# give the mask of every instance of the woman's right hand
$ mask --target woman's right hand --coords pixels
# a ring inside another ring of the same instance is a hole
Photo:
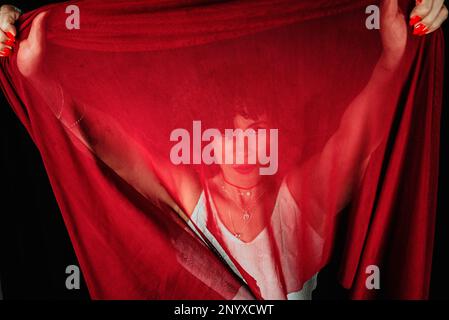
[[[2,5],[0,8],[0,57],[8,57],[11,53],[13,49],[15,42],[15,38],[17,34],[17,31],[14,25],[19,18],[21,14],[17,8],[11,5]]]

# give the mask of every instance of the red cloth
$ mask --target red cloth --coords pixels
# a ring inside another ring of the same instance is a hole
[[[237,114],[247,120],[267,119],[268,127],[278,129],[279,167],[276,174],[256,180],[266,193],[253,208],[264,218],[271,214],[278,186],[284,178],[301,214],[291,233],[295,244],[286,246],[277,241],[271,225],[267,223],[273,256],[285,294],[291,277],[298,288],[333,258],[341,260],[341,284],[353,290],[353,298],[426,298],[428,294],[433,243],[438,166],[439,130],[441,102],[443,38],[440,31],[425,37],[412,37],[393,0],[387,0],[381,30],[367,30],[365,9],[373,1],[193,1],[118,1],[78,1],[47,6],[21,16],[17,49],[10,58],[1,60],[0,82],[8,100],[39,149],[92,298],[159,299],[232,299],[244,285],[255,298],[264,298],[255,279],[231,256],[248,286],[188,228],[181,217],[190,215],[200,191],[222,175],[219,165],[196,164],[175,166],[169,156],[174,143],[169,136],[177,127],[192,132],[193,120],[201,121],[202,128],[234,129]],[[225,210],[239,211],[229,198],[213,190],[206,194],[208,217],[212,218],[210,200],[215,199],[225,223]],[[368,290],[365,285],[368,265],[378,265],[381,272],[381,290]],[[66,6],[75,3],[80,9],[80,30],[66,29]],[[333,256],[336,227],[346,225],[343,256]],[[230,254],[214,219],[208,219],[208,228]],[[280,265],[284,256],[292,256],[296,267],[288,273]],[[415,1],[401,1],[400,11],[407,13]],[[322,243],[310,240],[312,233],[321,235]],[[349,215],[338,215],[347,206]],[[237,181],[246,180],[234,172]]]

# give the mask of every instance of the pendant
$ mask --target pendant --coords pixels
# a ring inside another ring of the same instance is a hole
[[[245,211],[242,218],[243,218],[244,221],[248,221],[249,220],[251,216],[249,212],[247,211]]]
[[[241,237],[241,234],[239,233],[235,233],[235,237],[238,239],[242,238]]]

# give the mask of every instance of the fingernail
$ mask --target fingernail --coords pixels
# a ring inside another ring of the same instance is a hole
[[[425,28],[417,35],[422,36],[423,36],[427,34],[428,30],[429,29]]]
[[[410,18],[409,24],[410,26],[414,26],[414,25],[422,20],[423,19],[419,16],[414,16]]]
[[[421,23],[417,23],[419,24],[416,24],[414,29],[413,32],[414,35],[418,35],[425,29],[426,29],[425,25]]]
[[[10,32],[6,32],[6,35],[9,39],[14,40],[15,40],[15,36]]]
[[[419,5],[422,3],[422,0],[416,0],[416,4]]]
[[[13,46],[15,45],[15,41],[9,39],[9,40],[4,41],[4,44],[12,47]]]
[[[0,53],[0,55],[1,53],[3,57],[9,56],[11,52],[11,49],[7,47],[5,47]]]

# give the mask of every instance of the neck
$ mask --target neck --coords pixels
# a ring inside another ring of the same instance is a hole
[[[239,183],[238,184],[231,181],[222,173],[222,178],[225,183],[237,189],[244,190],[251,190],[257,187],[261,184],[261,180],[259,178],[257,182],[251,181],[247,181]]]

